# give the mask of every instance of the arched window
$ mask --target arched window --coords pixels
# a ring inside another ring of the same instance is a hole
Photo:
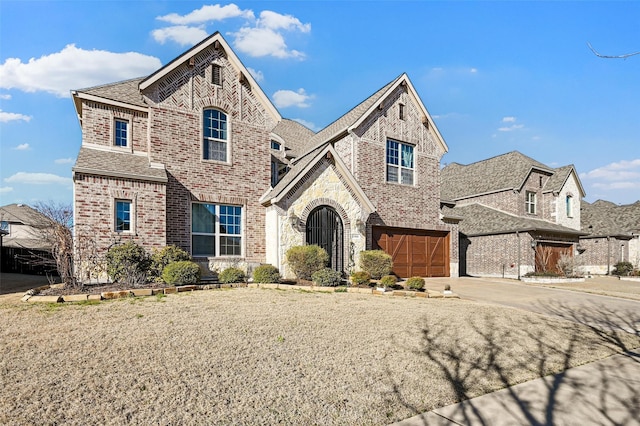
[[[227,115],[221,111],[216,109],[205,109],[203,112],[203,159],[208,160],[227,161],[228,155],[228,130]]]

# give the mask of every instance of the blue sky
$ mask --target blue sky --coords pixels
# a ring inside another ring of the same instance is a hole
[[[588,41],[601,54],[618,55],[640,51],[640,2],[540,2],[294,1],[215,3],[180,1],[0,1],[0,203],[72,202],[71,170],[81,143],[81,133],[69,91],[150,74],[214,31],[221,32],[285,117],[295,119],[315,130],[323,128],[403,72],[407,72],[449,147],[442,164],[457,162],[466,164],[515,150],[553,167],[574,163],[591,202],[601,198],[626,205],[640,199],[640,55],[622,59],[601,59],[588,49]]]

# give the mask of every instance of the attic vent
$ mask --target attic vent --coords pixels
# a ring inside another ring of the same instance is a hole
[[[399,118],[400,120],[404,120],[405,118],[404,107],[406,106],[403,104],[399,104]]]
[[[212,78],[211,82],[215,85],[222,86],[222,73],[221,66],[216,64],[212,64]]]
[[[188,65],[190,68],[195,66],[195,58],[193,57],[191,57],[188,62]]]

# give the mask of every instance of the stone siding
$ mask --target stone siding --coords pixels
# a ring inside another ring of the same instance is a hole
[[[555,204],[556,215],[551,217],[551,221],[556,223],[573,229],[580,230],[581,226],[581,212],[580,208],[581,198],[581,194],[575,174],[573,172],[566,182],[558,196],[553,196],[552,202]],[[572,212],[573,214],[570,218],[567,214],[566,197],[570,194],[573,207]]]

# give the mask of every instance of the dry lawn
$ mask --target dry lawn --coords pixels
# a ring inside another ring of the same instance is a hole
[[[39,305],[0,300],[0,424],[350,424],[359,425],[388,423],[500,388],[608,356],[624,348],[640,346],[638,338],[630,335],[607,336],[578,325],[512,309],[453,299],[415,299],[340,293],[331,294],[251,289],[187,292],[162,298],[154,297],[88,304]]]

